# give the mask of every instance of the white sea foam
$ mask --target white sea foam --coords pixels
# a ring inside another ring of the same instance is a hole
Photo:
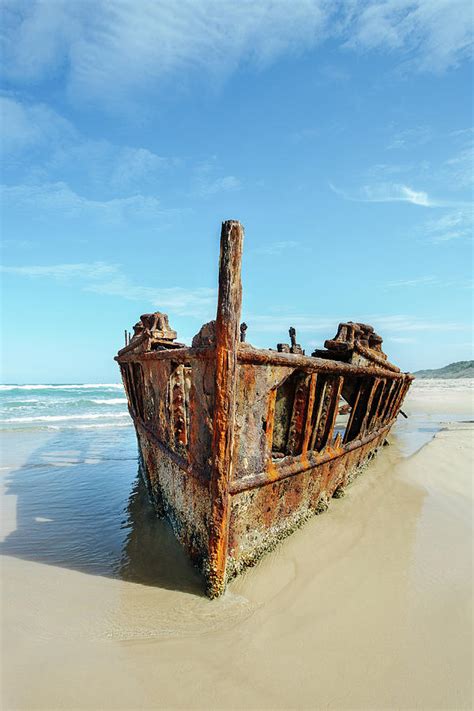
[[[28,404],[41,402],[41,400],[37,398],[27,398],[22,397],[19,399],[12,399],[4,401],[5,406],[12,405],[23,405],[24,403],[28,403]],[[59,400],[58,402],[63,402]]]
[[[440,390],[459,391],[464,391],[474,389],[474,378],[444,379],[439,378],[425,379],[415,379],[411,387],[416,390],[423,391],[431,391],[435,392]]]
[[[127,403],[127,399],[125,398],[111,398],[107,399],[92,399],[89,401],[95,404],[103,404],[107,405],[112,404],[118,404]]]
[[[129,422],[121,422],[93,424],[83,424],[62,426],[48,425],[46,429],[55,431],[62,430],[91,429],[116,428],[132,427],[132,421]]]
[[[116,389],[123,390],[123,385],[119,383],[112,383],[110,384],[62,384],[58,385],[44,384],[33,384],[17,385],[13,384],[7,385],[0,385],[0,391],[25,390],[43,390],[56,389],[61,390],[84,389]]]
[[[57,422],[73,420],[92,420],[108,418],[111,419],[129,417],[128,412],[106,412],[108,413],[94,414],[66,415],[44,415],[40,416],[18,417],[4,419],[3,423],[8,424],[17,423],[40,422]]]

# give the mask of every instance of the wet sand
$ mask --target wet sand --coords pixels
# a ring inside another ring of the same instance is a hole
[[[11,554],[2,555],[2,696],[4,709],[187,709],[468,709],[472,707],[472,426],[472,398],[469,392],[415,392],[405,404],[411,419],[400,423],[399,433],[341,499],[333,500],[328,512],[311,520],[257,566],[232,583],[223,599],[211,602],[201,596],[198,577],[176,553],[165,558],[161,587],[81,572],[70,567],[44,563],[40,553],[27,559]],[[17,497],[6,494],[2,502],[6,538],[16,529]],[[140,546],[140,539],[128,543]]]

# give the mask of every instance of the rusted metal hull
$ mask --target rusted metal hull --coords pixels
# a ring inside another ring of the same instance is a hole
[[[239,222],[226,222],[222,228],[217,320],[205,325],[193,340],[193,347],[179,346],[164,314],[144,315],[135,328],[135,337],[117,355],[138,439],[142,470],[158,514],[168,517],[174,532],[205,577],[207,594],[213,598],[223,593],[228,581],[247,567],[255,564],[262,555],[313,515],[325,511],[332,496],[338,496],[379,449],[395,421],[413,377],[389,363],[381,349],[382,339],[364,324],[341,324],[336,338],[326,342],[326,349],[306,357],[296,341],[295,329],[290,329],[291,345],[279,344],[278,351],[256,349],[244,342],[246,326],[240,324],[241,293],[240,272],[243,232]]]

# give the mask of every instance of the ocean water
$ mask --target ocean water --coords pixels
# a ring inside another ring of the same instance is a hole
[[[122,384],[79,384],[75,385],[0,385],[0,425],[3,430],[20,430],[43,429],[49,430],[100,429],[114,427],[128,427],[131,423],[128,414],[126,399]]]
[[[109,577],[116,577],[144,584],[202,593],[202,584],[197,573],[188,561],[166,522],[156,517],[138,472],[138,458],[135,432],[122,384],[78,385],[0,385],[0,425],[3,537],[0,546],[0,554],[11,556]]]
[[[0,553],[98,575],[121,578],[141,583],[202,594],[202,583],[197,573],[189,563],[166,522],[156,518],[139,475],[136,439],[122,384],[78,384],[72,385],[0,385],[0,427],[3,536],[0,546]],[[472,381],[438,381],[416,382],[404,407],[410,415],[408,420],[400,419],[390,438],[401,458],[409,456],[435,435],[447,420],[467,418],[449,411],[448,402],[472,391]],[[447,404],[441,412],[439,406],[440,401]]]

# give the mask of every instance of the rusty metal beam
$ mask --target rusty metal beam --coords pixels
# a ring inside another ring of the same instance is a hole
[[[154,361],[173,360],[183,363],[196,359],[212,359],[215,355],[215,350],[213,347],[205,346],[193,348],[189,347],[177,348],[169,348],[171,349],[135,353],[135,344],[139,342],[137,340],[134,344],[130,344],[130,348],[125,353],[123,348],[115,358],[118,363],[149,361]],[[124,355],[120,355],[123,351]]]
[[[304,434],[304,430],[306,419],[307,407],[309,392],[310,376],[302,373],[296,386],[293,407],[289,429],[287,445],[286,450],[288,454],[295,455],[300,453],[302,448],[302,441]]]
[[[208,594],[211,598],[219,595],[225,590],[229,515],[229,482],[232,476],[236,378],[237,372],[237,349],[238,345],[242,295],[241,276],[241,266],[244,232],[240,223],[236,221],[227,221],[222,224],[219,269],[219,287],[216,323],[216,346],[215,397],[213,421],[212,464],[210,491],[212,505],[209,535],[208,584]]]
[[[364,437],[368,428],[371,409],[374,398],[381,381],[379,378],[374,378],[370,391],[367,403],[365,407],[365,413],[360,429],[360,436]]]
[[[322,443],[322,448],[331,444],[334,428],[338,413],[339,405],[339,401],[342,390],[344,378],[340,376],[335,379],[333,384],[330,401],[327,414]]]
[[[326,397],[326,392],[328,385],[328,378],[318,375],[317,388],[315,396],[316,401],[313,409],[314,415],[312,419],[312,432],[309,446],[310,450],[314,450],[316,447],[316,441],[318,436],[320,420],[323,413],[323,408]]]
[[[302,451],[303,455],[308,449],[310,439],[312,432],[312,418],[315,400],[317,379],[317,373],[312,373],[310,377],[307,412],[306,416],[306,420],[303,438]]]
[[[346,363],[319,358],[288,353],[278,352],[270,350],[255,349],[247,345],[238,349],[238,362],[246,364],[284,366],[294,368],[300,368],[308,372],[316,372],[326,374],[342,375],[347,374],[352,376],[365,378],[371,375],[396,379],[406,379],[411,382],[414,378],[412,374],[394,372],[390,370],[376,366],[358,366]]]
[[[272,450],[275,412],[276,401],[277,395],[277,388],[273,388],[269,394],[265,427],[266,447],[266,457],[271,457]]]
[[[362,438],[353,441],[339,448],[328,448],[324,451],[320,453],[316,452],[308,452],[305,456],[293,457],[288,457],[280,463],[276,463],[272,469],[272,476],[269,476],[268,472],[263,472],[234,481],[230,486],[229,491],[231,495],[277,482],[284,479],[297,475],[310,469],[313,469],[325,463],[336,459],[364,445],[385,434],[390,429],[391,425],[390,423]]]
[[[365,357],[368,360],[377,364],[381,367],[385,369],[396,373],[400,373],[400,369],[383,358],[375,354],[373,350],[362,346],[359,342],[355,341],[354,346],[354,350]]]

